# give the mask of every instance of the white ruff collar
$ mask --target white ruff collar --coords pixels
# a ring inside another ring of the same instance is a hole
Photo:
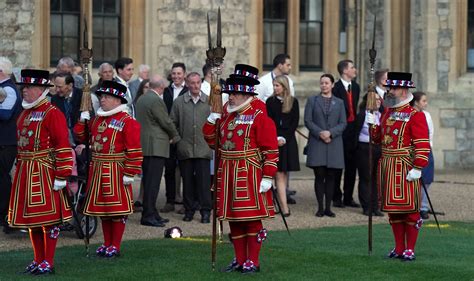
[[[250,96],[247,100],[240,105],[233,107],[229,105],[227,109],[228,113],[232,113],[238,111],[246,106],[253,100],[253,96]]]
[[[409,103],[410,103],[413,98],[412,92],[411,94],[409,91],[407,98],[404,100],[389,108],[397,108],[405,105]]]
[[[126,112],[127,110],[127,104],[122,104],[113,109],[108,111],[104,111],[101,107],[97,110],[97,115],[103,117],[105,117],[110,116],[122,111]]]
[[[49,92],[49,88],[46,88],[41,95],[42,96],[39,96],[37,100],[36,100],[31,103],[29,103],[24,100],[22,102],[22,107],[25,109],[30,109],[34,107],[43,100],[44,100]]]

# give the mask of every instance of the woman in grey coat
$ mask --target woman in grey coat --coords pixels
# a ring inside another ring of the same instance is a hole
[[[305,106],[304,117],[305,126],[309,129],[309,138],[306,152],[307,156],[306,165],[314,170],[315,180],[314,186],[318,205],[317,217],[321,217],[325,215],[331,217],[335,217],[335,215],[331,210],[331,202],[334,191],[334,181],[337,170],[344,168],[344,160],[342,134],[346,126],[346,117],[344,105],[342,100],[332,95],[332,89],[334,85],[334,77],[330,74],[323,74],[320,79],[320,84],[321,94],[309,98]],[[323,200],[325,198],[325,208],[323,211]]]

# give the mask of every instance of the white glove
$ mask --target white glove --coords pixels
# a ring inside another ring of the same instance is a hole
[[[378,125],[378,123],[375,117],[375,114],[368,112],[366,114],[365,122],[372,125]]]
[[[132,184],[134,182],[134,178],[132,177],[131,177],[124,175],[123,178],[123,184],[126,185]]]
[[[86,120],[90,120],[90,113],[87,111],[83,111],[82,113],[81,111],[80,117],[80,121],[83,122]]]
[[[286,139],[284,137],[280,136],[278,136],[277,139],[277,141],[283,141],[284,144],[286,144]]]
[[[421,176],[421,170],[419,170],[414,168],[410,170],[407,175],[406,178],[407,181],[414,181],[420,178]]]
[[[221,117],[221,113],[217,113],[211,112],[207,119],[208,122],[212,124],[215,124],[217,119],[220,119]]]
[[[266,179],[267,178],[262,178],[261,182],[260,183],[260,187],[259,192],[262,193],[267,192],[272,186],[272,180]]]
[[[57,191],[61,190],[65,187],[67,183],[66,180],[61,180],[55,179],[54,182],[53,190]]]

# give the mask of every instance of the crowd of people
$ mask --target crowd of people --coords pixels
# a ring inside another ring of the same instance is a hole
[[[210,223],[212,210],[211,178],[216,177],[215,183],[217,219],[229,222],[235,258],[224,271],[250,273],[260,272],[259,253],[267,234],[261,220],[274,217],[278,212],[285,217],[291,216],[290,204],[295,204],[295,190],[290,189],[291,173],[300,170],[299,148],[295,135],[300,123],[300,106],[290,74],[292,61],[287,54],[279,54],[274,58],[272,71],[259,78],[256,67],[239,63],[226,81],[221,81],[223,106],[222,112],[212,112],[209,101],[212,90],[212,66],[205,64],[201,72],[187,72],[185,63],[173,62],[167,79],[160,75],[150,73],[150,65],[140,65],[135,80],[133,59],[122,57],[111,63],[102,63],[98,69],[99,81],[91,87],[92,110],[81,109],[84,81],[82,69],[69,57],[61,58],[54,73],[36,69],[23,69],[17,81],[12,74],[12,63],[5,57],[0,57],[0,177],[0,222],[7,233],[13,228],[28,228],[35,258],[25,269],[25,273],[42,274],[54,273],[54,254],[59,232],[58,225],[71,218],[71,207],[67,201],[70,175],[89,174],[83,214],[100,217],[104,237],[102,245],[95,251],[98,256],[110,258],[119,256],[128,215],[141,208],[141,226],[164,227],[170,221],[159,214],[176,211],[183,215],[183,222],[193,222],[196,211],[200,213],[200,223]],[[341,60],[337,66],[340,78],[337,82],[332,74],[326,73],[319,78],[320,92],[309,97],[304,105],[304,124],[309,131],[304,151],[307,166],[314,171],[315,217],[336,217],[333,207],[361,208],[362,215],[384,216],[383,211],[388,213],[395,239],[395,246],[388,257],[414,261],[414,249],[418,231],[429,210],[425,193],[421,191],[421,179],[427,188],[433,180],[433,123],[426,109],[427,97],[423,92],[409,93],[408,89],[414,87],[410,74],[380,70],[375,73],[376,89],[375,99],[376,109],[366,110],[368,95],[363,95],[360,105],[361,87],[356,83],[357,71],[352,60]],[[165,180],[166,204],[158,209],[157,200],[163,175]],[[139,196],[133,199],[132,184],[141,176]],[[353,196],[357,173],[359,179],[357,204]],[[281,209],[275,209],[274,200],[278,200]],[[373,162],[367,158],[372,148]]]

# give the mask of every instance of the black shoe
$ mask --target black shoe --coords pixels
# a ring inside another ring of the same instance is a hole
[[[368,216],[369,216],[369,211],[367,210],[363,210],[363,215]]]
[[[333,204],[333,206],[339,208],[343,208],[345,207],[343,203],[341,202],[343,201],[334,201]]]
[[[423,220],[425,220],[429,219],[429,216],[428,211],[420,211],[420,215]]]
[[[384,217],[384,215],[381,211],[377,210],[376,210],[372,212],[374,213],[373,214],[376,216],[380,217]]]
[[[345,203],[343,204],[346,206],[350,207],[359,208],[360,206],[360,204],[356,203],[353,199],[351,202]]]
[[[288,196],[287,197],[287,204],[296,204],[296,202],[292,197]]]
[[[149,220],[141,220],[141,225],[147,226],[158,227],[164,227],[165,225],[165,224],[155,219],[151,219]]]
[[[14,229],[7,225],[3,226],[3,231],[5,234],[9,234],[13,232]]]
[[[158,213],[156,216],[155,214],[155,219],[159,222],[164,224],[169,222],[169,219],[161,217]]]
[[[193,220],[193,216],[189,215],[185,215],[183,219],[183,221],[188,222],[192,221]]]
[[[281,214],[285,217],[289,217],[291,215],[291,211],[289,210],[288,209],[288,213],[283,213]]]
[[[329,210],[327,210],[324,212],[324,216],[325,215],[329,217],[336,217],[336,214]]]
[[[296,194],[298,192],[295,190],[288,190],[287,192],[287,196],[292,196]]]
[[[317,217],[323,217],[324,215],[324,211],[321,210],[319,211],[314,215]]]
[[[210,223],[210,214],[206,212],[207,213],[203,213],[201,216],[201,223]]]

